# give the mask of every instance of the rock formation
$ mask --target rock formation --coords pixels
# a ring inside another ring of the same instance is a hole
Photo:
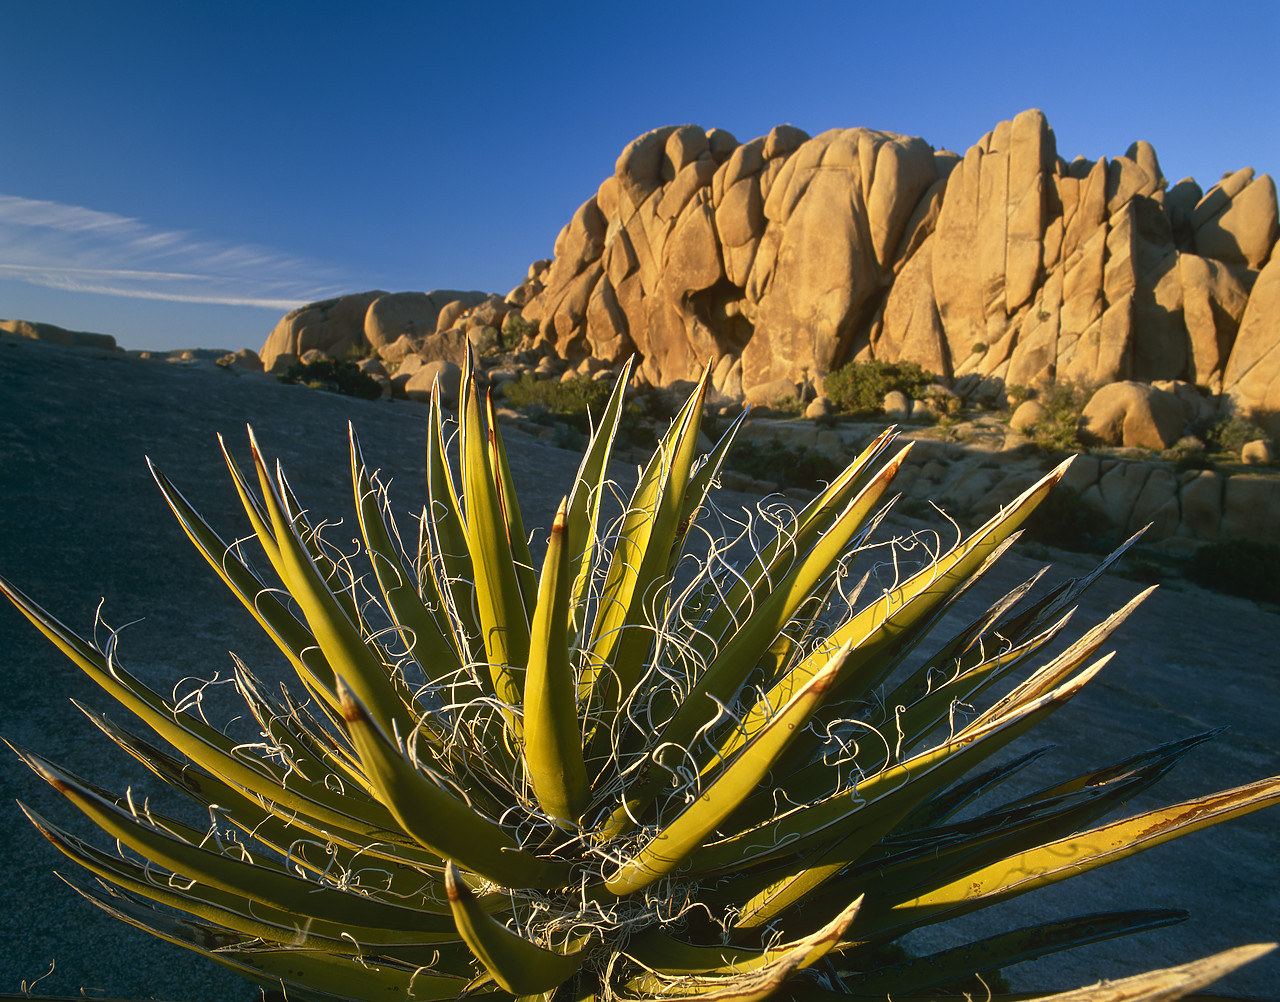
[[[52,324],[19,320],[0,320],[0,333],[19,338],[44,341],[66,347],[90,348],[109,351],[120,351],[113,335],[69,330]]]
[[[335,358],[370,349],[378,352],[405,336],[413,337],[435,333],[443,314],[446,321],[444,329],[449,329],[464,312],[491,297],[476,291],[436,290],[428,293],[412,292],[390,294],[380,291],[364,292],[306,305],[294,310],[281,319],[265,343],[260,353],[266,371],[281,371],[308,351],[316,350]]]
[[[503,299],[473,292],[365,293],[305,307],[282,319],[261,352],[269,370],[313,348],[337,355],[354,348],[419,350],[427,334],[471,325],[497,328],[513,310],[536,327],[536,343],[575,367],[590,358],[610,366],[637,354],[639,380],[659,387],[696,378],[710,365],[717,394],[732,399],[770,399],[820,386],[823,376],[850,360],[913,361],[974,399],[1000,400],[1007,385],[1181,381],[1228,400],[1232,409],[1280,438],[1280,269],[1274,258],[1279,214],[1274,180],[1244,167],[1204,192],[1190,177],[1170,186],[1149,143],[1135,142],[1121,157],[1064,161],[1043,113],[1033,108],[1001,123],[963,155],[934,150],[925,140],[862,128],[834,129],[813,137],[786,124],[744,144],[723,130],[687,125],[658,128],[627,144],[610,175],[574,214],[555,241],[553,258],[533,263],[524,282]]]
[[[1183,380],[1231,397],[1240,412],[1263,423],[1280,421],[1280,266],[1269,262],[1277,237],[1277,195],[1273,180],[1246,167],[1204,192],[1189,178],[1170,186],[1149,143],[1137,142],[1118,158],[1065,162],[1043,113],[1029,109],[981,138],[964,156],[934,150],[923,140],[860,128],[832,130],[813,137],[786,125],[742,145],[726,132],[687,125],[654,130],[629,144],[598,191],[582,205],[555,242],[555,256],[513,294],[545,343],[570,362],[591,355],[611,363],[633,352],[641,355],[640,376],[657,385],[695,378],[709,363],[718,392],[738,397],[765,383],[812,381],[851,359],[911,360],[946,378],[968,377],[967,389],[997,399],[1006,384],[1029,385],[1067,379],[1095,385],[1119,381]]]

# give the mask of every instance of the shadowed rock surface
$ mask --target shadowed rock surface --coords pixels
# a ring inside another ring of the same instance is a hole
[[[143,456],[151,456],[217,528],[230,535],[244,528],[214,436],[222,431],[243,463],[245,422],[253,423],[265,452],[283,459],[298,497],[318,515],[351,518],[346,424],[354,422],[369,460],[391,478],[395,513],[403,516],[421,504],[424,407],[410,402],[358,401],[227,369],[139,361],[117,353],[63,349],[31,341],[0,341],[0,571],[81,633],[90,631],[100,598],[104,622],[125,629],[121,649],[126,665],[164,692],[186,677],[228,676],[230,649],[265,676],[280,672],[282,660],[187,542],[148,475]],[[1277,618],[1251,604],[1175,583],[1158,591],[1109,644],[1118,655],[1098,680],[1019,748],[1055,744],[1024,784],[1027,788],[1105,765],[1154,745],[1219,726],[1230,727],[1129,808],[1133,812],[1280,773],[1275,721],[1280,717],[1280,666],[1274,644]],[[1274,860],[1280,844],[1280,811],[1258,813],[967,920],[960,931],[940,928],[915,944],[921,951],[1045,919],[1119,908],[1184,906],[1194,913],[1189,924],[1011,970],[1016,987],[1071,987],[1191,959],[1229,946],[1275,938],[1280,891]],[[51,870],[77,871],[31,829],[12,802],[20,799],[76,833],[93,837],[90,825],[13,758],[0,781],[0,810],[9,860],[0,883],[0,914],[15,917],[0,945],[0,992],[40,977],[56,957],[57,969],[37,990],[72,995],[82,986],[115,995],[217,1002],[254,997],[253,988],[210,963],[103,916],[58,881]],[[143,795],[158,788],[101,737],[68,700],[124,715],[6,604],[0,611],[0,663],[6,694],[0,733],[107,787]],[[546,524],[579,458],[512,431],[508,449],[528,525]],[[1280,993],[1280,961],[1272,957],[1239,971],[1216,990],[1274,996]],[[1093,623],[1140,589],[1133,581],[1112,577],[1085,595],[1078,622]],[[1014,554],[977,590],[989,598],[1027,577],[1039,562]],[[1085,558],[1054,553],[1055,576],[1080,572]],[[223,703],[214,689],[209,717],[219,721]],[[752,500],[726,493],[725,508]]]

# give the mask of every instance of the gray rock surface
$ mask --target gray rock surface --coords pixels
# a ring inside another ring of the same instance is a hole
[[[283,458],[298,496],[318,514],[351,516],[345,424],[354,422],[368,458],[391,479],[395,512],[402,516],[421,502],[424,407],[415,403],[363,402],[211,366],[150,363],[112,354],[0,339],[0,571],[82,633],[91,631],[100,598],[103,621],[121,627],[124,663],[165,692],[185,677],[228,673],[231,649],[264,674],[280,671],[282,661],[185,540],[148,476],[143,456],[150,455],[217,527],[230,534],[244,531],[214,435],[221,431],[244,463],[244,424],[251,421],[266,452]],[[1162,589],[1125,625],[1112,645],[1119,654],[1094,684],[1035,735],[1034,745],[1055,744],[1024,782],[1028,788],[1112,762],[1151,746],[1222,725],[1230,728],[1131,807],[1136,811],[1279,773],[1280,666],[1275,647],[1277,618],[1252,604],[1175,583]],[[965,921],[963,930],[938,928],[915,943],[924,950],[1041,920],[1118,908],[1177,906],[1192,910],[1191,922],[1136,939],[1096,945],[1069,958],[1049,959],[1009,972],[1017,987],[1076,986],[1186,960],[1241,943],[1275,939],[1280,890],[1274,859],[1280,844],[1280,810],[1255,814]],[[206,962],[101,915],[55,879],[51,870],[75,871],[30,828],[12,803],[18,798],[83,836],[92,827],[13,759],[0,778],[0,816],[8,849],[0,890],[0,914],[22,917],[0,939],[0,991],[12,991],[58,964],[38,990],[74,996],[83,985],[112,995],[225,1002],[256,997],[252,987]],[[68,701],[73,698],[109,711],[109,701],[7,605],[0,609],[0,667],[6,685],[0,732],[109,788],[156,792],[138,767],[116,754]],[[528,525],[545,524],[579,458],[512,431],[508,449]],[[1268,957],[1216,986],[1219,991],[1275,996],[1280,993],[1280,960]],[[1112,576],[1086,595],[1077,621],[1091,624],[1141,587]],[[1013,554],[979,590],[987,598],[1029,575],[1039,562]],[[1053,553],[1056,577],[1081,571],[1083,557]],[[748,498],[725,493],[720,502],[731,509]]]

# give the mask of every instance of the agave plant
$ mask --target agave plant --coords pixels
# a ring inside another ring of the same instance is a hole
[[[97,649],[6,582],[4,594],[76,664],[174,750],[89,712],[109,738],[213,820],[206,826],[159,813],[149,802],[100,790],[27,749],[16,752],[118,844],[106,853],[23,808],[46,838],[99,879],[74,885],[108,912],[297,998],[323,1000],[495,998],[756,1000],[784,990],[790,997],[914,995],[1058,949],[1171,923],[1180,913],[1129,910],[1016,931],[935,956],[902,960],[885,949],[903,934],[1010,898],[1279,800],[1276,778],[1108,824],[1100,819],[1163,775],[1203,734],[1017,797],[997,795],[1037,752],[993,764],[993,757],[1069,701],[1107,662],[1095,654],[1142,596],[1069,643],[1062,639],[1076,598],[1108,565],[1032,599],[1034,578],[1000,597],[955,635],[932,640],[940,620],[980,580],[1064,472],[1057,468],[970,536],[912,569],[901,552],[872,538],[905,453],[884,432],[809,504],[730,521],[708,498],[738,423],[704,456],[697,447],[705,380],[681,409],[616,516],[609,455],[624,411],[624,371],[535,561],[493,408],[467,366],[454,436],[435,396],[427,426],[427,503],[408,542],[352,432],[350,453],[359,552],[329,541],[252,439],[253,478],[223,449],[253,535],[228,545],[158,469],[153,476],[190,540],[281,650],[299,681],[273,691],[237,660],[234,679],[260,733],[241,742],[149,689],[122,667],[113,637]],[[1113,998],[1176,997],[1259,952],[1251,948],[1111,986]]]

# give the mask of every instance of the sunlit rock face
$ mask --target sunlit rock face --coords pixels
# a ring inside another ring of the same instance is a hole
[[[609,176],[561,230],[551,263],[539,262],[512,295],[544,344],[571,362],[590,356],[611,363],[638,353],[641,378],[658,386],[694,378],[711,365],[717,390],[736,397],[780,380],[810,381],[853,359],[909,360],[997,397],[1006,384],[1183,380],[1230,396],[1240,410],[1262,416],[1274,407],[1270,360],[1279,353],[1276,296],[1257,301],[1253,291],[1278,239],[1275,182],[1245,167],[1205,191],[1191,178],[1169,185],[1150,144],[1138,141],[1114,158],[1063,160],[1045,116],[1034,108],[996,126],[963,155],[934,150],[925,140],[862,128],[834,129],[813,137],[786,125],[743,144],[724,131],[689,125],[658,128],[627,145]]]
[[[282,319],[260,352],[267,370],[281,369],[308,351],[377,353],[390,363],[416,353],[428,361],[456,358],[435,342],[450,331],[481,345],[499,329],[533,335],[534,347],[573,366],[614,366],[635,355],[638,381],[660,387],[698,378],[710,366],[715,395],[736,400],[765,399],[820,387],[823,376],[851,360],[914,361],[972,399],[1001,400],[1008,385],[1029,387],[1068,380],[1094,387],[1120,382],[1184,382],[1221,399],[1220,409],[1254,421],[1280,437],[1280,278],[1273,256],[1278,230],[1276,184],[1250,167],[1234,171],[1206,192],[1190,177],[1170,186],[1149,143],[1138,141],[1116,158],[1063,160],[1045,115],[1033,108],[997,125],[963,155],[934,149],[924,139],[861,128],[835,129],[813,136],[786,124],[743,144],[723,130],[687,125],[658,128],[627,144],[609,175],[559,232],[552,257],[532,264],[524,281],[504,297],[464,291],[359,293],[299,308]]]

